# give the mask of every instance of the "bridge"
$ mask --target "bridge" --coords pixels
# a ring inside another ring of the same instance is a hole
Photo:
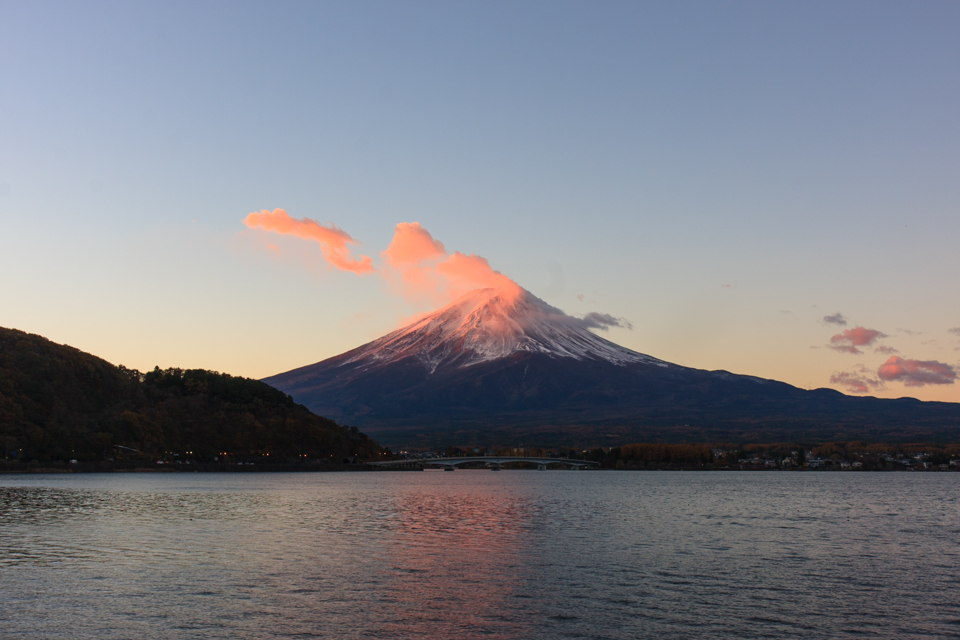
[[[499,456],[476,456],[472,457],[441,457],[421,459],[411,459],[367,462],[368,465],[381,468],[406,469],[441,468],[447,471],[454,471],[459,466],[470,464],[481,463],[491,470],[499,471],[502,465],[512,463],[531,463],[537,465],[538,470],[546,470],[548,465],[560,464],[574,470],[579,470],[587,468],[599,468],[599,462],[561,458],[527,457]]]

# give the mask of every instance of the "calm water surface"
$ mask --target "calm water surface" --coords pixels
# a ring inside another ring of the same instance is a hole
[[[457,638],[697,638],[960,637],[960,474],[598,472],[461,470],[456,472],[273,474],[139,474],[0,476],[0,638]]]

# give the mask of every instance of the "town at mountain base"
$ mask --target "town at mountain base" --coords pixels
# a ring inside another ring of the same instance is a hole
[[[784,383],[721,371],[705,371],[676,365],[623,348],[592,333],[584,320],[565,315],[524,290],[519,297],[505,298],[492,289],[472,293],[409,326],[346,353],[265,380],[319,414],[356,425],[388,446],[439,446],[449,443],[584,445],[645,441],[682,442],[744,442],[866,440],[877,441],[960,440],[960,404],[848,396],[830,389],[803,390]]]

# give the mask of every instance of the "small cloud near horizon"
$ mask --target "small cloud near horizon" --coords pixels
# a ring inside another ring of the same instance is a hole
[[[629,330],[633,329],[632,323],[622,318],[617,318],[609,314],[595,312],[591,312],[579,319],[582,327],[589,328],[594,328],[604,331],[608,331],[610,327],[624,328]]]
[[[828,324],[834,324],[842,326],[846,326],[847,322],[846,318],[839,311],[836,314],[824,316],[821,322]]]
[[[831,340],[830,348],[842,352],[854,354],[858,354],[863,353],[857,347],[872,346],[878,339],[887,337],[887,335],[877,330],[867,328],[859,326],[852,329],[846,330],[839,334],[834,335]]]
[[[857,354],[862,354],[863,352],[853,345],[842,344],[840,345],[827,345],[832,349],[836,351],[844,353]]]
[[[829,377],[832,384],[843,386],[849,393],[863,394],[875,389],[880,389],[884,387],[884,382],[867,376],[868,370],[862,365],[851,371],[836,372]]]
[[[901,358],[897,356],[891,356],[884,364],[879,367],[877,374],[881,380],[902,382],[909,387],[922,387],[928,384],[935,385],[942,385],[953,384],[957,376],[954,366],[936,361],[924,361]]]
[[[878,345],[874,350],[875,353],[881,353],[885,354],[898,353],[899,351],[895,348],[883,345]]]

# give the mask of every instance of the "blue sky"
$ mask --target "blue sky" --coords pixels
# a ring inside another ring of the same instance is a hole
[[[889,354],[874,351],[878,343],[897,350],[896,357],[957,367],[960,357],[960,301],[955,291],[960,257],[960,4],[946,2],[548,3],[52,3],[0,4],[0,324],[44,335],[131,367],[189,366],[260,377],[329,357],[381,335],[418,311],[373,278],[331,270],[312,243],[245,228],[243,218],[255,210],[282,208],[295,217],[335,223],[363,244],[356,251],[378,258],[399,222],[418,221],[451,250],[478,254],[538,296],[575,315],[597,310],[630,320],[634,329],[612,329],[607,337],[636,350],[684,365],[776,378],[804,387],[848,388],[843,373],[871,382],[870,394],[960,401],[960,384],[904,385],[905,378],[872,385]],[[831,336],[860,325],[888,336],[852,354],[829,348]],[[841,327],[821,320],[839,311],[849,322]]]

